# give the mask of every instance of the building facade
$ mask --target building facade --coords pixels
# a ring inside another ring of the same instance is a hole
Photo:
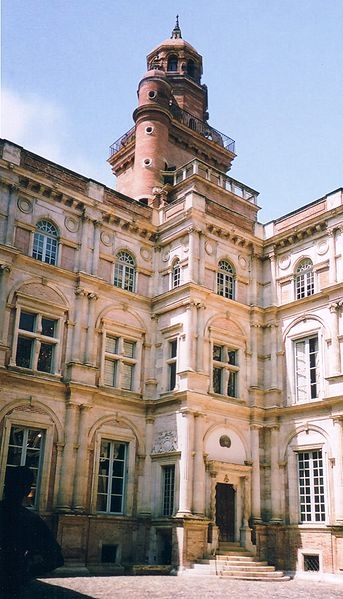
[[[171,564],[180,572],[199,559],[215,553],[222,541],[235,541],[283,570],[343,573],[343,192],[342,188],[266,225],[258,223],[257,191],[227,175],[235,156],[235,141],[208,125],[207,88],[202,83],[202,57],[183,37],[177,22],[171,37],[157,46],[147,57],[147,72],[140,81],[133,128],[111,146],[110,164],[117,179],[116,191],[34,154],[5,139],[1,141],[0,250],[0,436],[1,489],[7,468],[26,463],[35,471],[35,485],[28,503],[51,523],[62,545],[67,566],[92,571],[117,571],[131,564]]]

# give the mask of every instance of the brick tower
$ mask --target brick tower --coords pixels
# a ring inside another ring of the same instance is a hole
[[[112,154],[109,161],[117,178],[117,190],[144,203],[151,204],[156,196],[167,199],[170,172],[197,158],[223,172],[229,170],[234,157],[234,142],[208,125],[207,98],[207,87],[201,83],[202,67],[202,57],[190,44],[183,39],[177,18],[171,37],[160,44],[147,55],[147,69],[138,86],[138,105],[133,115],[135,126],[112,146]]]

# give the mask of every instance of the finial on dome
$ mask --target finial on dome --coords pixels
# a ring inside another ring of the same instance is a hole
[[[176,23],[174,28],[172,32],[171,39],[178,39],[182,38],[181,30],[179,26],[179,15],[176,15]]]

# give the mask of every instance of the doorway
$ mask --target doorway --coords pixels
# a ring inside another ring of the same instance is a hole
[[[232,484],[218,483],[216,485],[216,525],[219,530],[219,541],[235,541],[235,497],[236,493]]]

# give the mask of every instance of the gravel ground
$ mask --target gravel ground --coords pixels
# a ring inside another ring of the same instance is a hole
[[[224,599],[228,598],[267,599],[343,599],[343,583],[294,580],[286,582],[259,582],[230,580],[212,577],[196,576],[115,576],[113,577],[83,577],[47,579],[33,583],[30,589],[23,595],[23,599],[133,599]]]

